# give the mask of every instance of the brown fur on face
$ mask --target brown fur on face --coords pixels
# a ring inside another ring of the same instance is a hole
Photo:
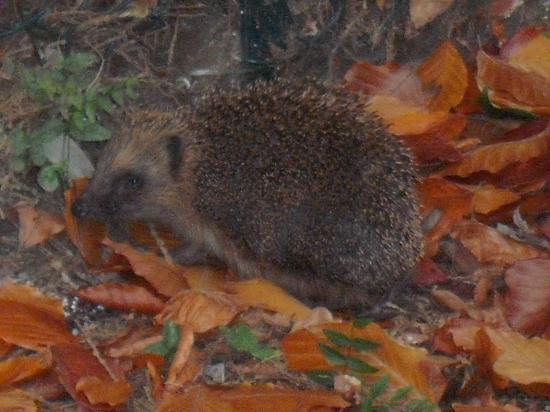
[[[351,97],[340,91],[328,91],[314,84],[278,83],[260,83],[245,89],[229,92],[211,91],[194,112],[143,115],[110,141],[101,158],[95,176],[81,203],[94,215],[116,226],[131,219],[140,219],[168,225],[197,249],[217,258],[242,277],[266,276],[299,296],[333,307],[366,307],[409,274],[420,254],[420,234],[414,185],[416,176],[409,154],[374,115],[367,114]],[[132,179],[139,175],[141,184],[133,188]]]

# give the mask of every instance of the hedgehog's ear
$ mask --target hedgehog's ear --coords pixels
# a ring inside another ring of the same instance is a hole
[[[183,146],[181,136],[174,135],[167,138],[166,143],[166,149],[168,153],[169,164],[170,172],[174,178],[177,177],[183,158]]]

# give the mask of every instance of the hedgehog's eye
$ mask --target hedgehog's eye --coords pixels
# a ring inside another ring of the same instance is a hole
[[[137,190],[143,187],[143,182],[144,184],[143,178],[137,175],[133,174],[129,174],[126,178],[126,185],[129,189],[133,190]]]

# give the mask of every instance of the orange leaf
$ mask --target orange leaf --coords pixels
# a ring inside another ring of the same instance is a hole
[[[71,211],[72,204],[82,195],[88,183],[88,179],[77,179],[72,182],[71,188],[64,193],[65,201],[65,207],[64,214],[69,237],[80,253],[87,264],[92,267],[102,267],[101,247],[101,243],[105,236],[106,232],[104,225],[94,221],[86,220],[77,220],[73,215]]]
[[[341,367],[328,364],[319,347],[319,343],[328,343],[322,332],[324,328],[334,330],[353,338],[360,338],[376,342],[380,345],[376,351],[368,352],[359,352],[352,349],[349,354],[362,360],[378,369],[377,373],[361,376],[368,381],[374,380],[385,374],[389,375],[392,383],[395,387],[412,386],[413,390],[412,398],[427,398],[436,403],[442,396],[447,383],[440,370],[443,365],[438,362],[441,361],[430,357],[425,349],[402,345],[389,336],[379,325],[373,323],[362,329],[354,328],[351,323],[336,323],[314,327],[309,330],[300,330],[285,337],[282,346],[290,369],[302,371],[327,370],[334,370],[341,371]]]
[[[499,330],[490,328],[485,328],[486,333],[498,351],[497,357],[493,367],[494,372],[503,377],[511,380],[522,385],[532,385],[530,389],[542,396],[550,396],[550,341],[536,337],[529,339],[516,332]]]
[[[74,341],[74,339],[67,329],[64,318],[61,302],[40,294],[37,290],[27,286],[9,284],[0,288],[0,336],[4,341],[34,350],[40,350],[47,346]]]
[[[511,53],[508,53],[508,62],[514,67],[526,72],[535,73],[548,80],[550,80],[550,39],[542,32],[532,38],[524,44],[519,47],[515,47]]]
[[[44,242],[65,229],[65,224],[62,218],[31,207],[20,206],[16,208],[18,214],[20,226],[19,229],[19,244],[23,247],[30,247]]]
[[[37,405],[35,401],[32,396],[25,392],[21,390],[17,389],[11,389],[13,390],[0,391],[0,410],[3,411],[31,412],[38,412],[39,410]]]
[[[518,201],[521,197],[521,196],[511,191],[503,189],[498,189],[491,185],[484,185],[473,189],[473,211],[477,213],[487,214],[498,209],[503,206]]]
[[[407,103],[393,96],[387,95],[375,95],[369,101],[367,108],[368,111],[378,114],[383,120],[391,133],[399,136],[404,135],[413,135],[425,133],[447,121],[450,115],[445,111],[429,111],[422,107]]]
[[[128,400],[133,388],[125,381],[112,381],[111,379],[105,380],[99,378],[95,376],[83,376],[78,381],[75,386],[77,393],[83,394],[92,405],[103,404],[107,404],[111,406],[116,406],[124,404]]]
[[[317,390],[303,391],[278,388],[267,384],[266,385],[242,386],[230,388],[213,388],[203,385],[196,385],[191,387],[183,394],[175,394],[167,392],[156,412],[178,412],[182,411],[205,412],[226,412],[249,411],[276,412],[288,411],[303,412],[331,412],[334,408],[341,409],[350,406],[341,396],[333,392]]]
[[[506,270],[505,277],[505,281],[508,287],[506,299],[507,304],[506,309],[507,319],[512,327],[524,333],[535,334],[542,333],[550,323],[550,259],[531,259],[516,262]]]
[[[478,78],[478,85],[482,88],[486,86],[497,92],[504,92],[510,95],[519,102],[532,106],[550,106],[550,75],[543,76],[535,72],[528,72],[518,68],[500,59],[491,56],[480,50],[477,55]]]
[[[141,313],[158,313],[164,308],[164,302],[149,290],[143,287],[131,284],[115,283],[105,283],[79,290],[76,294],[82,299],[111,308],[122,310],[132,310]]]
[[[94,411],[98,411],[111,410],[115,409],[106,402],[102,402],[94,405],[82,392],[76,388],[81,379],[85,377],[95,377],[101,381],[113,383],[117,382],[112,379],[107,371],[95,356],[89,350],[85,348],[79,343],[75,342],[70,344],[62,344],[52,347],[52,354],[56,372],[60,381],[67,391],[76,402]]]
[[[51,366],[44,356],[21,356],[13,358],[4,361],[0,361],[0,387],[12,385],[34,377],[41,374],[50,368]]]
[[[420,184],[418,188],[421,204],[421,210],[423,217],[436,208],[442,211],[442,215],[438,222],[425,237],[426,247],[430,255],[437,251],[437,243],[439,239],[450,231],[456,222],[460,221],[463,217],[471,212],[473,195],[470,191],[444,179],[436,177],[430,177]]]
[[[6,355],[13,349],[15,345],[12,344],[4,341],[3,339],[0,339],[0,357],[4,357]]]
[[[202,371],[203,361],[199,352],[193,348],[194,340],[194,335],[192,330],[188,328],[183,328],[180,339],[177,351],[169,370],[166,382],[166,386],[168,390],[173,391],[194,380]]]
[[[226,325],[240,312],[246,308],[238,304],[231,296],[221,292],[192,290],[183,290],[173,297],[170,301],[166,303],[164,310],[155,318],[159,323],[163,323],[167,320],[171,320],[176,323],[192,330],[196,333],[203,333],[216,327]]]
[[[550,152],[550,129],[547,129],[534,136],[518,141],[499,143],[480,147],[465,155],[462,161],[458,164],[447,167],[442,173],[444,175],[453,175],[466,177],[476,172],[485,170],[492,173],[496,173],[512,163],[519,162],[525,162],[533,158],[541,156],[547,156]]]
[[[539,251],[529,246],[516,241],[503,235],[496,230],[483,224],[471,221],[463,221],[456,225],[451,235],[457,239],[476,256],[479,261],[483,263],[491,263],[499,265],[510,265],[517,260],[522,259],[541,257],[548,255],[544,251]]]
[[[448,111],[459,104],[463,100],[468,83],[468,74],[466,66],[460,54],[451,42],[447,41],[442,44],[418,69],[417,73],[422,81],[424,88],[434,87],[437,92],[431,99],[427,106],[430,110],[434,110]]]
[[[151,252],[141,252],[133,248],[127,244],[118,243],[114,242],[109,239],[105,239],[103,243],[112,249],[117,253],[126,257],[129,261],[135,274],[145,278],[155,289],[159,293],[168,297],[176,295],[179,291],[188,287],[184,273],[186,268],[171,264],[162,258]]]
[[[226,291],[236,295],[235,297],[238,302],[249,306],[261,308],[284,314],[293,320],[297,320],[306,318],[311,314],[311,310],[298,300],[291,296],[285,291],[279,287],[264,279],[257,278],[246,281],[236,282],[227,282]]]

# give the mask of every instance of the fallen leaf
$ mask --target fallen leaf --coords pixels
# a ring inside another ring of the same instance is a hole
[[[202,369],[202,363],[195,363],[192,371],[188,366],[188,363],[193,349],[194,339],[194,334],[192,329],[188,328],[183,328],[181,334],[177,350],[168,372],[168,376],[166,382],[166,386],[169,390],[174,391],[181,387],[186,383],[194,379]]]
[[[4,341],[3,339],[0,339],[0,358],[1,358],[8,354],[8,353],[16,346],[12,344]]]
[[[66,326],[61,302],[43,295],[35,289],[28,286],[9,284],[0,288],[0,338],[6,342],[34,350],[42,350],[47,346],[74,341]]]
[[[509,190],[497,188],[491,185],[483,185],[483,186],[472,188],[473,194],[472,204],[474,213],[488,214],[507,204],[513,203],[521,199],[521,196]]]
[[[451,235],[460,242],[473,253],[480,262],[485,263],[490,263],[498,265],[512,265],[516,260],[540,257],[545,257],[547,254],[525,244],[516,241],[503,235],[496,230],[488,226],[472,221],[464,221],[455,225]]]
[[[184,290],[175,295],[170,301],[166,303],[164,310],[159,314],[155,318],[158,323],[164,323],[168,320],[170,320],[186,329],[189,329],[196,333],[203,333],[216,327],[226,325],[240,312],[246,308],[239,304],[229,295],[221,292],[192,290]]]
[[[536,337],[528,339],[516,332],[500,330],[485,327],[484,329],[493,344],[499,352],[493,366],[494,372],[501,376],[523,385],[533,385],[533,389],[541,396],[550,396],[550,341]]]
[[[505,271],[505,281],[508,288],[506,296],[506,311],[507,319],[513,328],[523,333],[534,334],[543,333],[550,323],[550,259],[530,259],[528,260],[521,260],[516,262]]]
[[[519,141],[499,143],[480,147],[464,155],[463,159],[458,164],[449,166],[440,173],[443,175],[452,175],[466,177],[476,172],[484,170],[493,173],[495,173],[516,162],[525,162],[533,158],[541,156],[546,156],[550,151],[550,128],[536,135]]]
[[[158,297],[146,288],[137,285],[118,283],[103,283],[96,286],[81,289],[76,293],[81,299],[110,308],[129,311],[130,310],[142,313],[158,313],[164,308],[164,302]]]
[[[286,315],[289,319],[296,320],[304,319],[311,314],[311,310],[298,300],[290,295],[281,288],[264,279],[258,278],[246,281],[234,282],[227,282],[225,290],[230,293],[235,295],[236,300],[244,305],[265,309]]]
[[[51,367],[50,362],[43,356],[39,355],[37,356],[20,356],[5,360],[0,362],[0,387],[13,385],[32,378],[43,373]]]
[[[441,269],[432,259],[428,258],[422,258],[418,264],[417,269],[413,278],[413,284],[424,287],[449,281],[449,276],[441,270]]]
[[[410,15],[411,21],[416,29],[420,29],[425,25],[444,12],[453,4],[454,0],[410,0]]]
[[[473,195],[470,191],[458,185],[438,177],[430,177],[419,184],[418,189],[421,207],[421,214],[424,218],[429,213],[435,209],[441,210],[442,214],[438,222],[425,236],[425,247],[427,256],[431,256],[435,254],[438,248],[438,242],[440,238],[450,232],[453,226],[465,216],[471,212]]]
[[[95,221],[87,220],[77,220],[72,214],[71,209],[73,204],[83,193],[88,184],[88,179],[83,178],[74,180],[70,189],[64,192],[65,204],[64,214],[68,235],[72,242],[77,248],[85,261],[90,267],[101,267],[103,263],[101,253],[101,243],[106,234],[105,225]]]
[[[332,330],[353,338],[376,342],[379,346],[375,351],[361,352],[351,349],[345,351],[349,354],[378,369],[377,373],[360,375],[368,381],[375,380],[385,374],[389,375],[394,388],[413,386],[412,398],[426,398],[434,402],[438,401],[443,395],[447,382],[441,373],[442,359],[430,356],[425,349],[408,346],[398,343],[376,324],[372,323],[364,328],[354,328],[351,323],[335,323],[317,326],[308,330],[300,330],[284,337],[282,347],[290,369],[304,372],[330,370],[341,371],[342,366],[330,364],[321,351],[319,344],[328,342],[322,330]]]
[[[101,381],[115,383],[115,382],[104,367],[91,351],[87,349],[77,342],[74,343],[57,345],[51,348],[54,364],[54,368],[62,384],[74,400],[81,405],[94,411],[109,411],[116,408],[104,402],[94,404],[81,392],[76,388],[81,379],[85,377],[95,377]]]
[[[532,158],[525,162],[520,162],[514,163],[506,167],[496,174],[492,180],[497,186],[505,188],[519,188],[530,185],[544,183],[550,180],[550,156],[546,154],[542,156]]]
[[[0,391],[0,411],[4,411],[23,412],[38,412],[39,410],[34,398],[30,395],[24,391],[17,389],[11,389],[4,391]]]
[[[447,41],[440,45],[434,53],[418,68],[417,72],[422,82],[424,88],[435,88],[436,94],[432,97],[427,105],[428,109],[434,111],[448,111],[458,105],[463,100],[468,83],[468,72],[461,55],[451,42]]]
[[[530,106],[541,106],[546,107],[550,106],[550,76],[545,76],[541,75],[536,72],[529,72],[519,68],[499,58],[491,56],[481,50],[477,54],[478,77],[477,78],[480,89],[487,87],[496,92],[503,92],[510,95],[517,101]]]
[[[133,388],[125,381],[113,381],[112,379],[104,380],[94,376],[82,376],[75,385],[76,392],[85,396],[91,405],[103,404],[107,404],[114,407],[124,404],[128,400]]]
[[[514,47],[514,49],[507,52],[507,59],[509,64],[525,72],[534,73],[550,81],[550,38],[544,35],[544,32],[540,32],[524,44],[519,47]]]
[[[144,278],[153,286],[158,293],[170,297],[176,295],[180,290],[188,288],[188,284],[184,275],[185,270],[183,267],[171,264],[162,258],[151,252],[141,252],[133,248],[127,244],[118,243],[114,242],[109,239],[104,239],[103,243],[112,249],[117,253],[126,257],[130,263],[135,274]]]
[[[512,405],[490,406],[485,406],[463,405],[453,403],[452,405],[454,412],[522,412],[521,409]]]
[[[16,208],[18,214],[20,226],[19,227],[19,243],[21,246],[26,248],[40,244],[46,241],[55,235],[61,232],[65,229],[65,224],[62,218],[34,208],[32,207],[20,206]]]
[[[266,385],[244,386],[229,388],[220,388],[197,385],[191,387],[183,394],[174,394],[167,391],[156,412],[178,412],[182,411],[205,412],[228,412],[251,411],[274,412],[288,411],[303,412],[329,412],[337,408],[342,409],[350,405],[334,392],[317,390],[305,391],[283,389],[265,384]]]

